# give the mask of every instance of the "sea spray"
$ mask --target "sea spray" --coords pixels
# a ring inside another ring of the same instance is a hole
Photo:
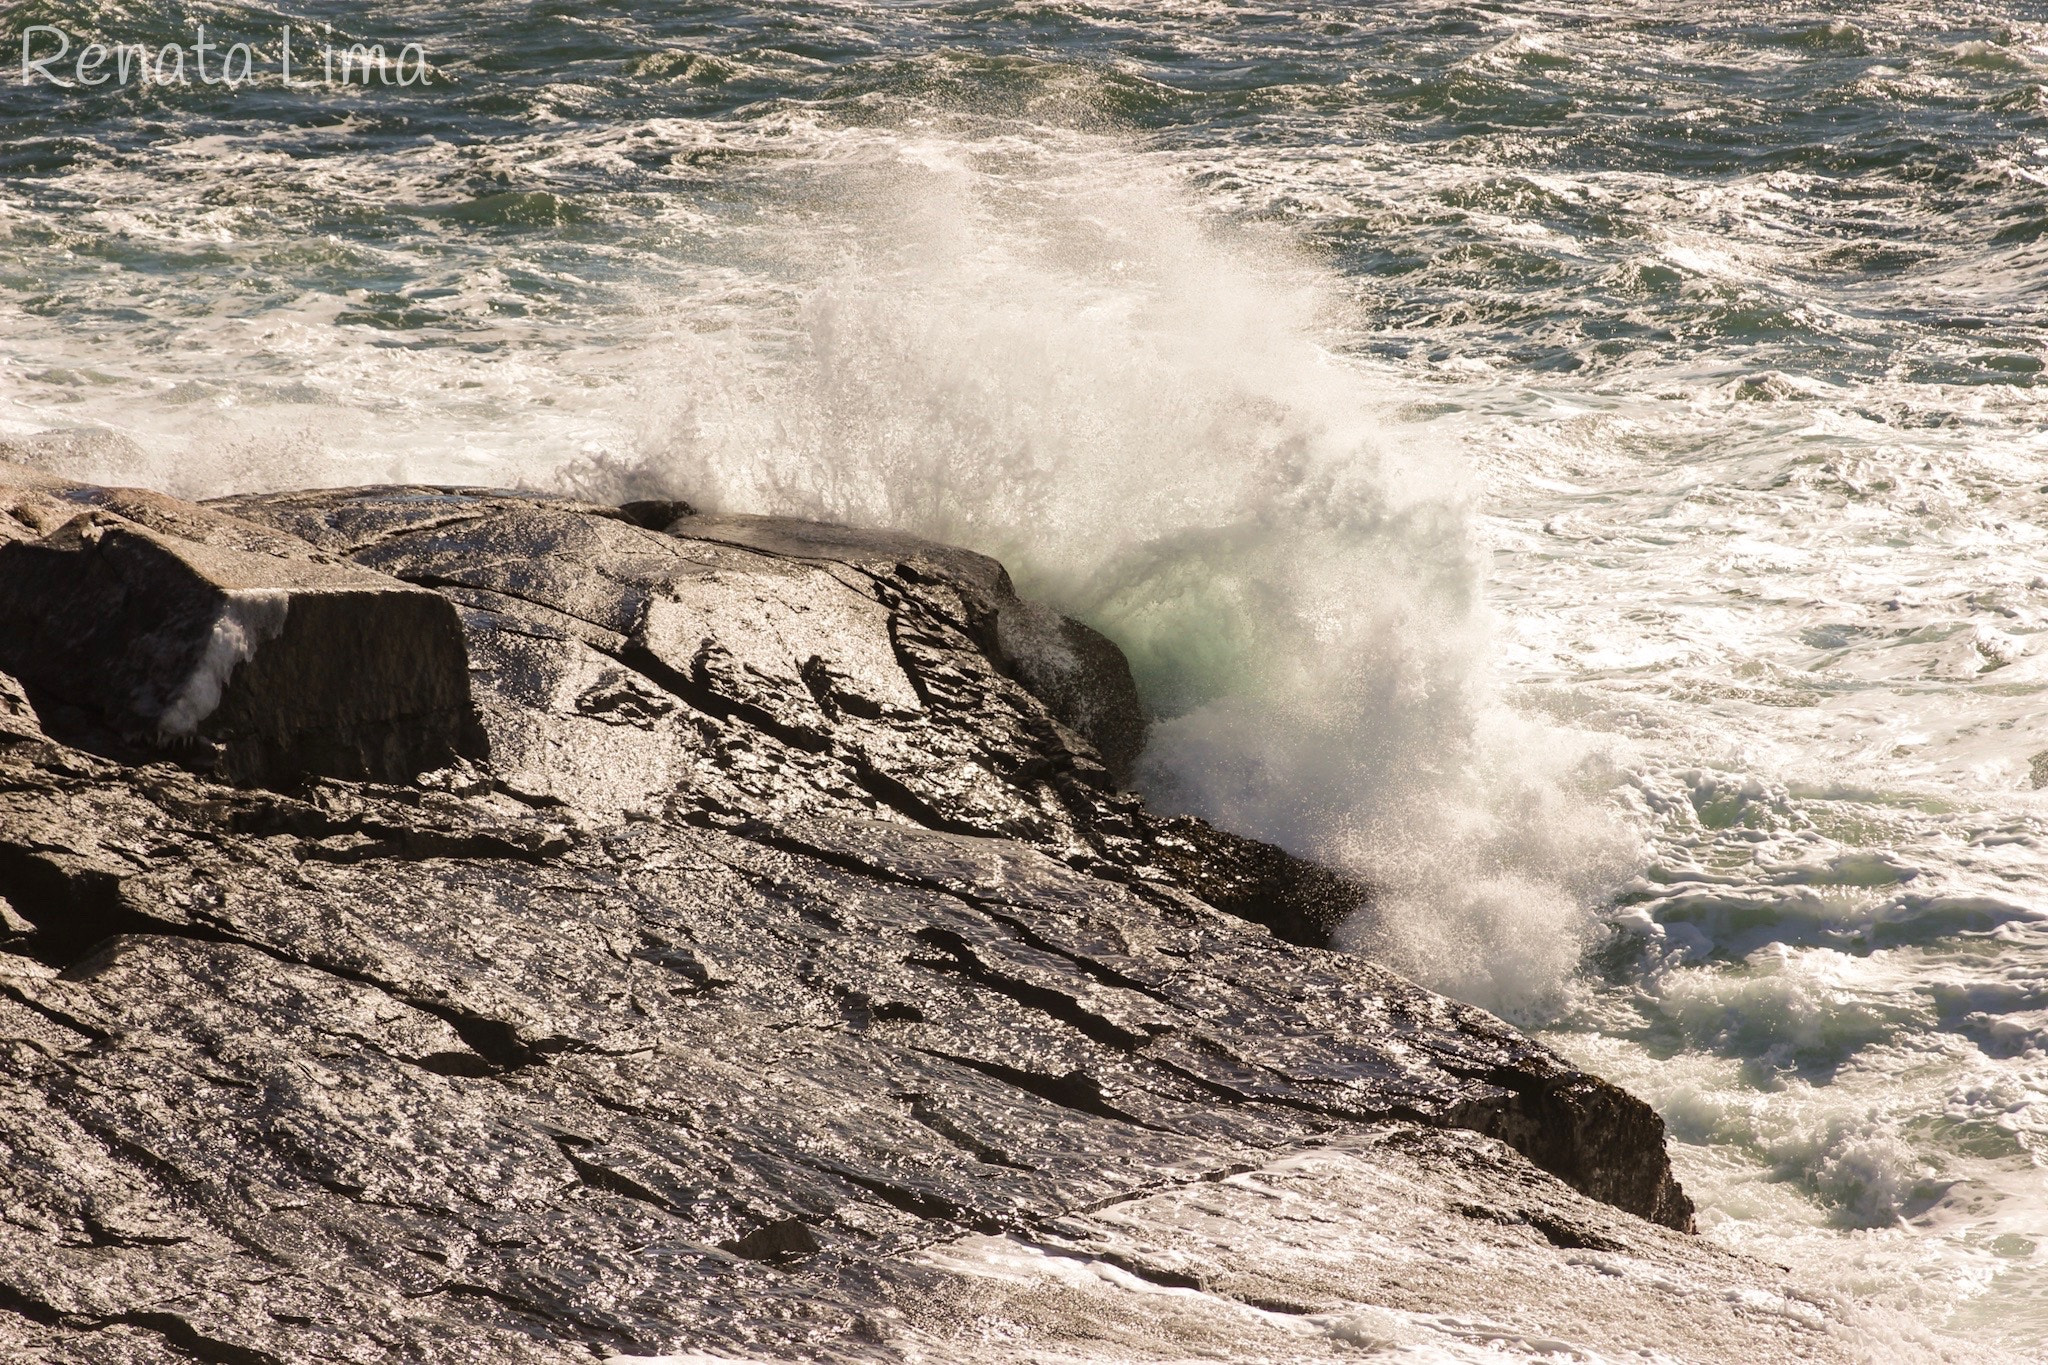
[[[1629,864],[1631,837],[1581,790],[1553,735],[1504,711],[1486,672],[1487,619],[1460,452],[1394,412],[1405,391],[1317,344],[1341,306],[1329,275],[1281,237],[1204,213],[1171,172],[1107,140],[1071,134],[975,141],[881,131],[855,135],[818,170],[835,213],[809,233],[820,274],[773,327],[686,335],[648,384],[649,420],[636,461],[587,462],[566,474],[572,487],[609,496],[670,492],[711,508],[792,513],[916,531],[1001,556],[1024,589],[1101,628],[1126,647],[1157,722],[1140,779],[1151,798],[1356,871],[1381,891],[1375,909],[1349,931],[1357,945],[1480,1003],[1525,1014],[1555,1000],[1579,961],[1592,900]]]

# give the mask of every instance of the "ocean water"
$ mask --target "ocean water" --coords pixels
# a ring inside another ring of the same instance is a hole
[[[1026,589],[1103,628],[1128,649],[1158,721],[1142,779],[1152,798],[1365,872],[1385,893],[1352,941],[1430,984],[1503,1013],[1659,1107],[1706,1236],[1800,1271],[1905,1332],[1895,1347],[1967,1360],[2048,1354],[2048,267],[2048,4],[1502,3],[1311,7],[1217,0],[971,3],[178,5],[30,0],[7,17],[109,42],[259,41],[267,74],[285,21],[302,53],[327,40],[421,44],[430,82],[365,88],[0,86],[0,435],[79,427],[63,472],[185,492],[394,480],[521,484],[902,526],[1002,555]]]

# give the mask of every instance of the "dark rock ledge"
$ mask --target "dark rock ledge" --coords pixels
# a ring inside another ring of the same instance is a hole
[[[493,491],[395,488],[239,497],[204,506],[0,469],[0,1357],[76,1361],[580,1361],[687,1349],[773,1358],[896,1359],[1037,1312],[947,1268],[945,1256],[989,1238],[1291,1313],[1363,1301],[1441,1311],[1518,1293],[1584,1305],[1614,1291],[1559,1260],[1594,1248],[1718,1296],[1698,1335],[1736,1359],[1820,1330],[1745,1304],[1762,1270],[1697,1242],[1652,1110],[1488,1017],[1318,944],[1366,893],[1335,875],[1189,819],[1158,820],[1120,785],[1144,732],[1127,669],[1107,640],[1015,596],[999,564],[912,538],[643,503],[620,509]],[[1425,1251],[1437,1274],[1307,1280],[1186,1243],[1186,1220],[1144,1221],[1195,1190],[1244,1199],[1239,1173],[1301,1171],[1305,1152],[1342,1165],[1329,1181],[1406,1182],[1383,1221],[1410,1245],[1498,1243],[1500,1274],[1452,1274],[1462,1255]],[[1637,1304],[1605,1332],[1680,1330]],[[1069,1317],[1034,1330],[1107,1342]]]

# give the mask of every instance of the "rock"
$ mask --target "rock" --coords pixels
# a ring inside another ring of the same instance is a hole
[[[1039,604],[1016,601],[1004,604],[997,613],[997,644],[1014,677],[1068,727],[1088,739],[1118,782],[1128,782],[1146,740],[1147,720],[1128,662],[1118,646],[1095,630]]]
[[[685,501],[656,499],[632,501],[620,505],[618,511],[624,519],[648,529],[664,530],[682,518],[695,515],[696,509]]]
[[[782,518],[742,516],[696,517],[667,527],[678,536],[716,540],[781,555],[854,565],[873,575],[943,583],[962,598],[969,633],[990,657],[1046,706],[1064,725],[1087,740],[1116,781],[1128,782],[1145,740],[1148,722],[1126,658],[1112,642],[1084,624],[1018,597],[1003,566],[987,557],[899,533],[867,531]]]
[[[1224,831],[1190,816],[1163,821],[1152,846],[1160,865],[1172,869],[1195,894],[1220,909],[1266,925],[1281,937],[1303,946],[1324,947],[1332,945],[1345,922],[1372,903],[1371,889],[1329,868],[1294,856],[1275,846]]]
[[[88,507],[39,537],[17,536],[0,543],[0,665],[25,684],[48,728],[59,737],[124,756],[172,749],[234,783],[290,783],[311,775],[401,781],[477,748],[459,620],[447,600],[317,553],[304,544],[160,495],[103,490],[83,499],[47,481],[28,490],[43,502],[35,529],[50,520],[50,503]]]
[[[0,672],[0,743],[44,739],[39,720],[25,690],[13,677]]]
[[[474,490],[356,490],[237,499],[202,511],[384,576],[459,609],[491,754],[397,782],[307,778],[288,793],[78,750],[4,685],[0,694],[0,1227],[0,1344],[53,1359],[560,1361],[684,1352],[760,1360],[1011,1360],[1200,1307],[1201,1323],[1136,1343],[1122,1359],[1182,1358],[1298,1312],[1506,1313],[1525,1291],[1538,1318],[1616,1352],[1669,1331],[1688,1359],[1844,1358],[1825,1320],[1806,1332],[1749,1305],[1784,1299],[1783,1275],[1695,1242],[1654,1112],[1480,1011],[1443,999],[1357,957],[1292,942],[1245,915],[1310,920],[1350,892],[1264,846],[1151,814],[1108,776],[1099,750],[1000,663],[1001,571],[975,556],[833,529],[673,521],[667,531],[572,501]],[[1096,1285],[1190,1286],[1195,1296],[1109,1305],[1030,1278],[1063,1264]],[[127,522],[137,555],[168,538]],[[1680,1333],[1682,1292],[1704,1326]]]
[[[933,1248],[886,1266],[889,1301],[926,1359],[976,1359],[976,1336],[994,1322],[1042,1359],[1284,1361],[1297,1365],[1366,1359],[1767,1361],[1869,1359],[1869,1340],[1850,1335],[1822,1299],[1759,1284],[1754,1263],[1696,1239],[1645,1225],[1563,1188],[1502,1144],[1468,1133],[1392,1123],[1370,1132],[1288,1152],[1252,1171],[1166,1190],[1060,1220],[1031,1239],[978,1235]]]

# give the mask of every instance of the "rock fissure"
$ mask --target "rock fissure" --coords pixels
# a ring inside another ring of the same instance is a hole
[[[1050,987],[1038,985],[996,969],[976,955],[971,945],[954,931],[929,926],[918,931],[915,937],[947,954],[944,958],[919,957],[906,960],[908,964],[945,972],[957,972],[1022,1004],[1066,1023],[1096,1041],[1117,1050],[1134,1053],[1142,1049],[1154,1034],[1130,1030],[1091,1010],[1073,995]]]
[[[919,1049],[934,1058],[979,1073],[1010,1087],[1078,1113],[1156,1132],[1165,1130],[1109,1103],[1103,1096],[1099,1085],[1093,1078],[1077,1071],[1058,1076],[1035,1072],[979,1058],[929,1049]]]

